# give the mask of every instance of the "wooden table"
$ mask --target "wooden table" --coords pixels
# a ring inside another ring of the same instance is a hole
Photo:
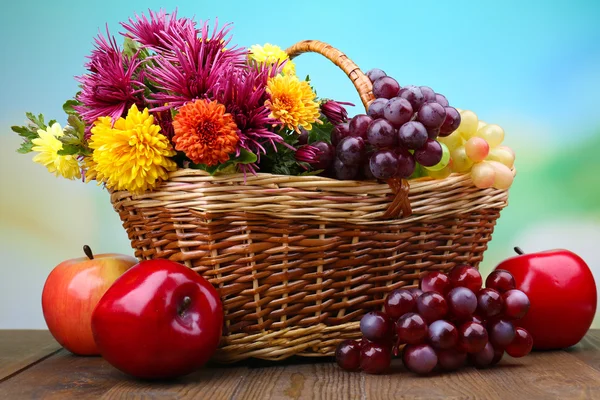
[[[0,399],[12,400],[49,398],[64,399],[170,398],[221,399],[394,399],[406,398],[443,399],[600,399],[600,330],[594,330],[579,344],[565,351],[533,353],[525,358],[515,359],[506,356],[497,367],[482,370],[467,368],[458,372],[421,377],[408,372],[395,359],[393,371],[386,375],[376,376],[342,371],[329,359],[294,359],[285,363],[272,363],[255,360],[232,366],[212,365],[184,378],[171,382],[148,382],[132,379],[113,368],[100,357],[77,357],[60,348],[47,331],[0,331]]]

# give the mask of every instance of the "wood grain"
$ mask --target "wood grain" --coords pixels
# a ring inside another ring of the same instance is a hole
[[[230,399],[234,400],[257,399],[359,399],[363,400],[396,399],[482,399],[486,400],[507,399],[600,399],[600,330],[590,331],[580,344],[563,351],[535,352],[524,358],[516,359],[506,356],[497,367],[486,369],[466,368],[460,371],[421,377],[406,371],[399,360],[394,360],[392,370],[386,375],[369,375],[343,371],[328,359],[315,359],[297,358],[282,362],[251,360],[228,366],[212,364],[189,376],[170,382],[152,382],[133,379],[116,370],[99,357],[77,357],[63,350],[52,354],[54,347],[47,347],[48,337],[38,333],[12,332],[12,346],[7,339],[0,342],[0,349],[5,352],[13,347],[13,358],[26,366],[33,353],[23,353],[19,358],[17,348],[37,351],[37,356],[48,356],[40,362],[32,361],[29,366],[0,383],[0,399],[34,398],[39,399],[150,399],[154,398],[179,399]],[[0,339],[9,338],[7,332],[0,332]]]
[[[46,330],[40,331],[29,330],[27,331],[5,330],[0,330],[0,382],[1,382],[22,369],[59,350],[61,347]]]

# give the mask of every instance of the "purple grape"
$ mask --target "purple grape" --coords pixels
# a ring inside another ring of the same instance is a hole
[[[373,82],[382,77],[388,76],[387,75],[383,70],[376,68],[374,68],[366,72],[367,77]]]
[[[373,121],[372,118],[367,115],[363,114],[358,114],[351,119],[349,123],[349,132],[350,136],[356,136],[360,137],[366,141],[366,137],[367,131],[369,124]]]
[[[485,318],[492,317],[500,314],[502,311],[504,305],[504,301],[501,294],[494,289],[489,288],[481,289],[477,295],[478,301],[478,313]]]
[[[383,98],[390,99],[397,96],[400,89],[400,86],[396,80],[388,76],[380,78],[373,82],[373,93],[376,98]]]
[[[449,103],[447,99],[444,95],[437,93],[435,95],[435,102],[445,107],[449,107]]]
[[[499,269],[490,273],[485,282],[486,284],[486,288],[491,288],[497,290],[500,294],[505,292],[516,288],[516,284],[514,278],[511,273],[505,270]]]
[[[441,145],[437,141],[428,139],[423,147],[419,149],[415,150],[414,155],[415,160],[420,164],[426,167],[430,167],[436,165],[441,161],[443,153]]]
[[[439,127],[438,129],[433,129],[429,128],[428,130],[427,128],[428,139],[435,140],[439,135],[440,131]]]
[[[388,101],[384,108],[384,115],[387,120],[392,123],[395,127],[399,127],[412,119],[413,113],[413,109],[409,101],[403,98],[399,97],[394,97]]]
[[[424,293],[418,298],[417,303],[417,309],[419,314],[429,323],[443,318],[447,314],[448,310],[448,306],[446,301],[444,297],[438,293],[429,291]]]
[[[332,145],[337,146],[340,141],[344,138],[350,135],[349,126],[349,122],[346,122],[335,126],[332,132],[331,137],[331,141]]]
[[[345,164],[338,158],[334,159],[333,167],[334,175],[337,179],[342,180],[352,180],[356,178],[358,174],[358,169],[359,169],[357,165],[349,165]]]
[[[500,348],[504,348],[510,344],[513,340],[515,336],[515,329],[512,323],[506,320],[500,319],[490,324],[488,328],[489,341],[496,347]]]
[[[413,109],[413,110],[417,110],[425,103],[425,98],[421,90],[418,86],[411,85],[407,85],[401,89],[398,96],[405,99],[409,101]]]
[[[490,365],[494,365],[498,363],[502,358],[504,354],[504,349],[498,348],[494,348],[494,357],[491,362]]]
[[[379,118],[384,118],[384,108],[388,101],[389,100],[382,98],[378,98],[380,99],[375,99],[369,106],[367,113],[367,115],[374,119]]]
[[[362,164],[361,171],[363,180],[376,180],[375,176],[372,173],[370,167],[370,163],[368,162],[366,162]],[[370,159],[370,156],[367,157]]]
[[[390,367],[391,361],[391,351],[387,346],[376,343],[369,343],[361,346],[360,361],[360,369],[365,372],[371,374],[377,374],[385,372]]]
[[[355,371],[359,369],[360,365],[360,357],[361,347],[357,341],[353,340],[344,340],[337,346],[335,354],[336,363],[343,369],[347,371]]]
[[[336,148],[336,152],[337,156],[344,164],[349,165],[358,166],[364,158],[366,148],[364,140],[360,137],[353,136],[349,136],[341,140],[338,144]]]
[[[312,165],[316,170],[321,169],[325,170],[331,166],[335,158],[335,148],[330,144],[326,142],[322,141],[318,141],[311,144],[318,149],[319,149],[319,153],[317,157],[318,163]]]
[[[444,320],[437,320],[430,324],[428,328],[428,338],[430,345],[434,348],[438,350],[450,349],[456,345],[458,341],[458,332],[455,326],[448,322]]]
[[[376,119],[368,126],[367,133],[367,139],[368,143],[377,148],[382,148],[395,146],[394,145],[397,139],[396,134],[396,130],[392,124],[388,121],[384,119]]]
[[[396,176],[398,169],[398,159],[394,151],[390,150],[382,150],[375,152],[370,158],[370,162],[369,162],[371,173],[372,171],[373,176],[379,179],[385,180]]]
[[[403,289],[396,289],[389,294],[386,298],[384,302],[384,309],[386,314],[391,318],[396,320],[405,314],[414,311],[416,305],[416,301],[413,297],[410,291]]]
[[[403,354],[403,363],[407,369],[418,374],[428,374],[434,369],[438,362],[437,355],[431,346],[424,344],[420,345],[410,345],[405,347]]]
[[[475,353],[469,354],[469,361],[475,366],[480,368],[486,367],[491,365],[495,355],[495,351],[493,347],[490,343],[486,343],[482,350]]]
[[[405,148],[414,150],[419,149],[424,146],[428,139],[428,134],[426,129],[422,123],[415,121],[411,121],[404,124],[399,128],[397,136],[398,136],[398,143]]]
[[[397,148],[396,153],[398,160],[398,165],[397,176],[403,178],[407,178],[411,176],[414,172],[416,167],[416,163],[412,154],[407,150],[403,148]],[[414,288],[410,291],[416,290],[420,291],[419,296],[424,292]]]
[[[408,289],[411,293],[416,302],[419,297],[425,292],[419,288],[411,288],[409,289]],[[399,149],[397,152],[398,155],[400,153],[398,152],[404,149]],[[410,153],[406,151],[406,153],[410,154]],[[413,162],[414,164],[414,159]]]
[[[467,353],[461,352],[455,349],[448,349],[444,350],[437,351],[438,360],[438,364],[443,370],[450,371],[454,371],[460,369],[465,364],[467,357]]]
[[[428,328],[424,319],[418,314],[410,312],[405,314],[399,318],[396,324],[396,331],[399,344],[418,344],[423,343],[427,336]]]
[[[482,350],[488,342],[488,334],[484,326],[475,322],[465,322],[459,329],[459,346],[460,350],[470,353],[476,353]]]
[[[449,136],[453,132],[459,127],[461,121],[461,117],[459,112],[455,108],[451,107],[445,107],[446,116],[442,125],[440,128],[440,136],[442,137]]]
[[[426,128],[431,129],[439,129],[445,121],[446,116],[446,112],[444,107],[437,103],[433,102],[424,104],[418,111],[417,120],[423,124]]]
[[[469,289],[464,287],[455,287],[448,293],[447,298],[450,313],[460,320],[471,319],[473,314],[477,308],[478,303],[476,295]]]
[[[530,307],[530,301],[528,297],[525,293],[517,289],[513,289],[506,292],[502,295],[504,302],[504,309],[503,311],[506,318],[515,320],[523,318],[527,313]]]
[[[424,103],[433,102],[437,101],[436,100],[435,94],[436,94],[430,87],[426,86],[420,86],[420,89],[424,97]]]
[[[362,316],[360,323],[360,329],[363,337],[373,342],[386,342],[391,341],[394,331],[394,325],[387,315],[379,311],[372,311]]]

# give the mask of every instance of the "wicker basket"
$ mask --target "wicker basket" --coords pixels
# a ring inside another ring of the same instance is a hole
[[[380,308],[386,294],[395,288],[416,286],[423,272],[433,270],[445,270],[461,263],[479,265],[500,212],[507,204],[507,191],[475,188],[468,175],[454,175],[442,180],[420,179],[411,181],[410,186],[393,182],[386,184],[369,181],[342,181],[316,176],[284,176],[260,173],[255,176],[232,175],[212,176],[200,170],[180,169],[153,192],[137,196],[124,191],[111,193],[111,199],[139,259],[166,258],[183,263],[204,276],[218,289],[224,306],[225,320],[223,340],[214,360],[231,362],[251,357],[278,360],[293,356],[331,356],[340,340],[359,337],[358,321],[367,310]],[[287,50],[291,57],[309,51],[323,54],[344,70],[354,83],[366,108],[373,99],[370,82],[355,64],[339,51],[321,42],[305,40]]]

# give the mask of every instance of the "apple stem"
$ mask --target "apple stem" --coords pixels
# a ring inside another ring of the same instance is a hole
[[[514,251],[518,254],[521,255],[525,254],[523,250],[520,247],[516,246],[518,247],[514,247]]]
[[[95,259],[93,253],[91,249],[88,245],[84,245],[83,248],[83,250],[87,257],[91,260]]]
[[[183,302],[180,306],[178,310],[178,314],[182,317],[184,316],[185,312],[189,307],[191,304],[191,299],[189,296],[185,296],[183,300]]]

